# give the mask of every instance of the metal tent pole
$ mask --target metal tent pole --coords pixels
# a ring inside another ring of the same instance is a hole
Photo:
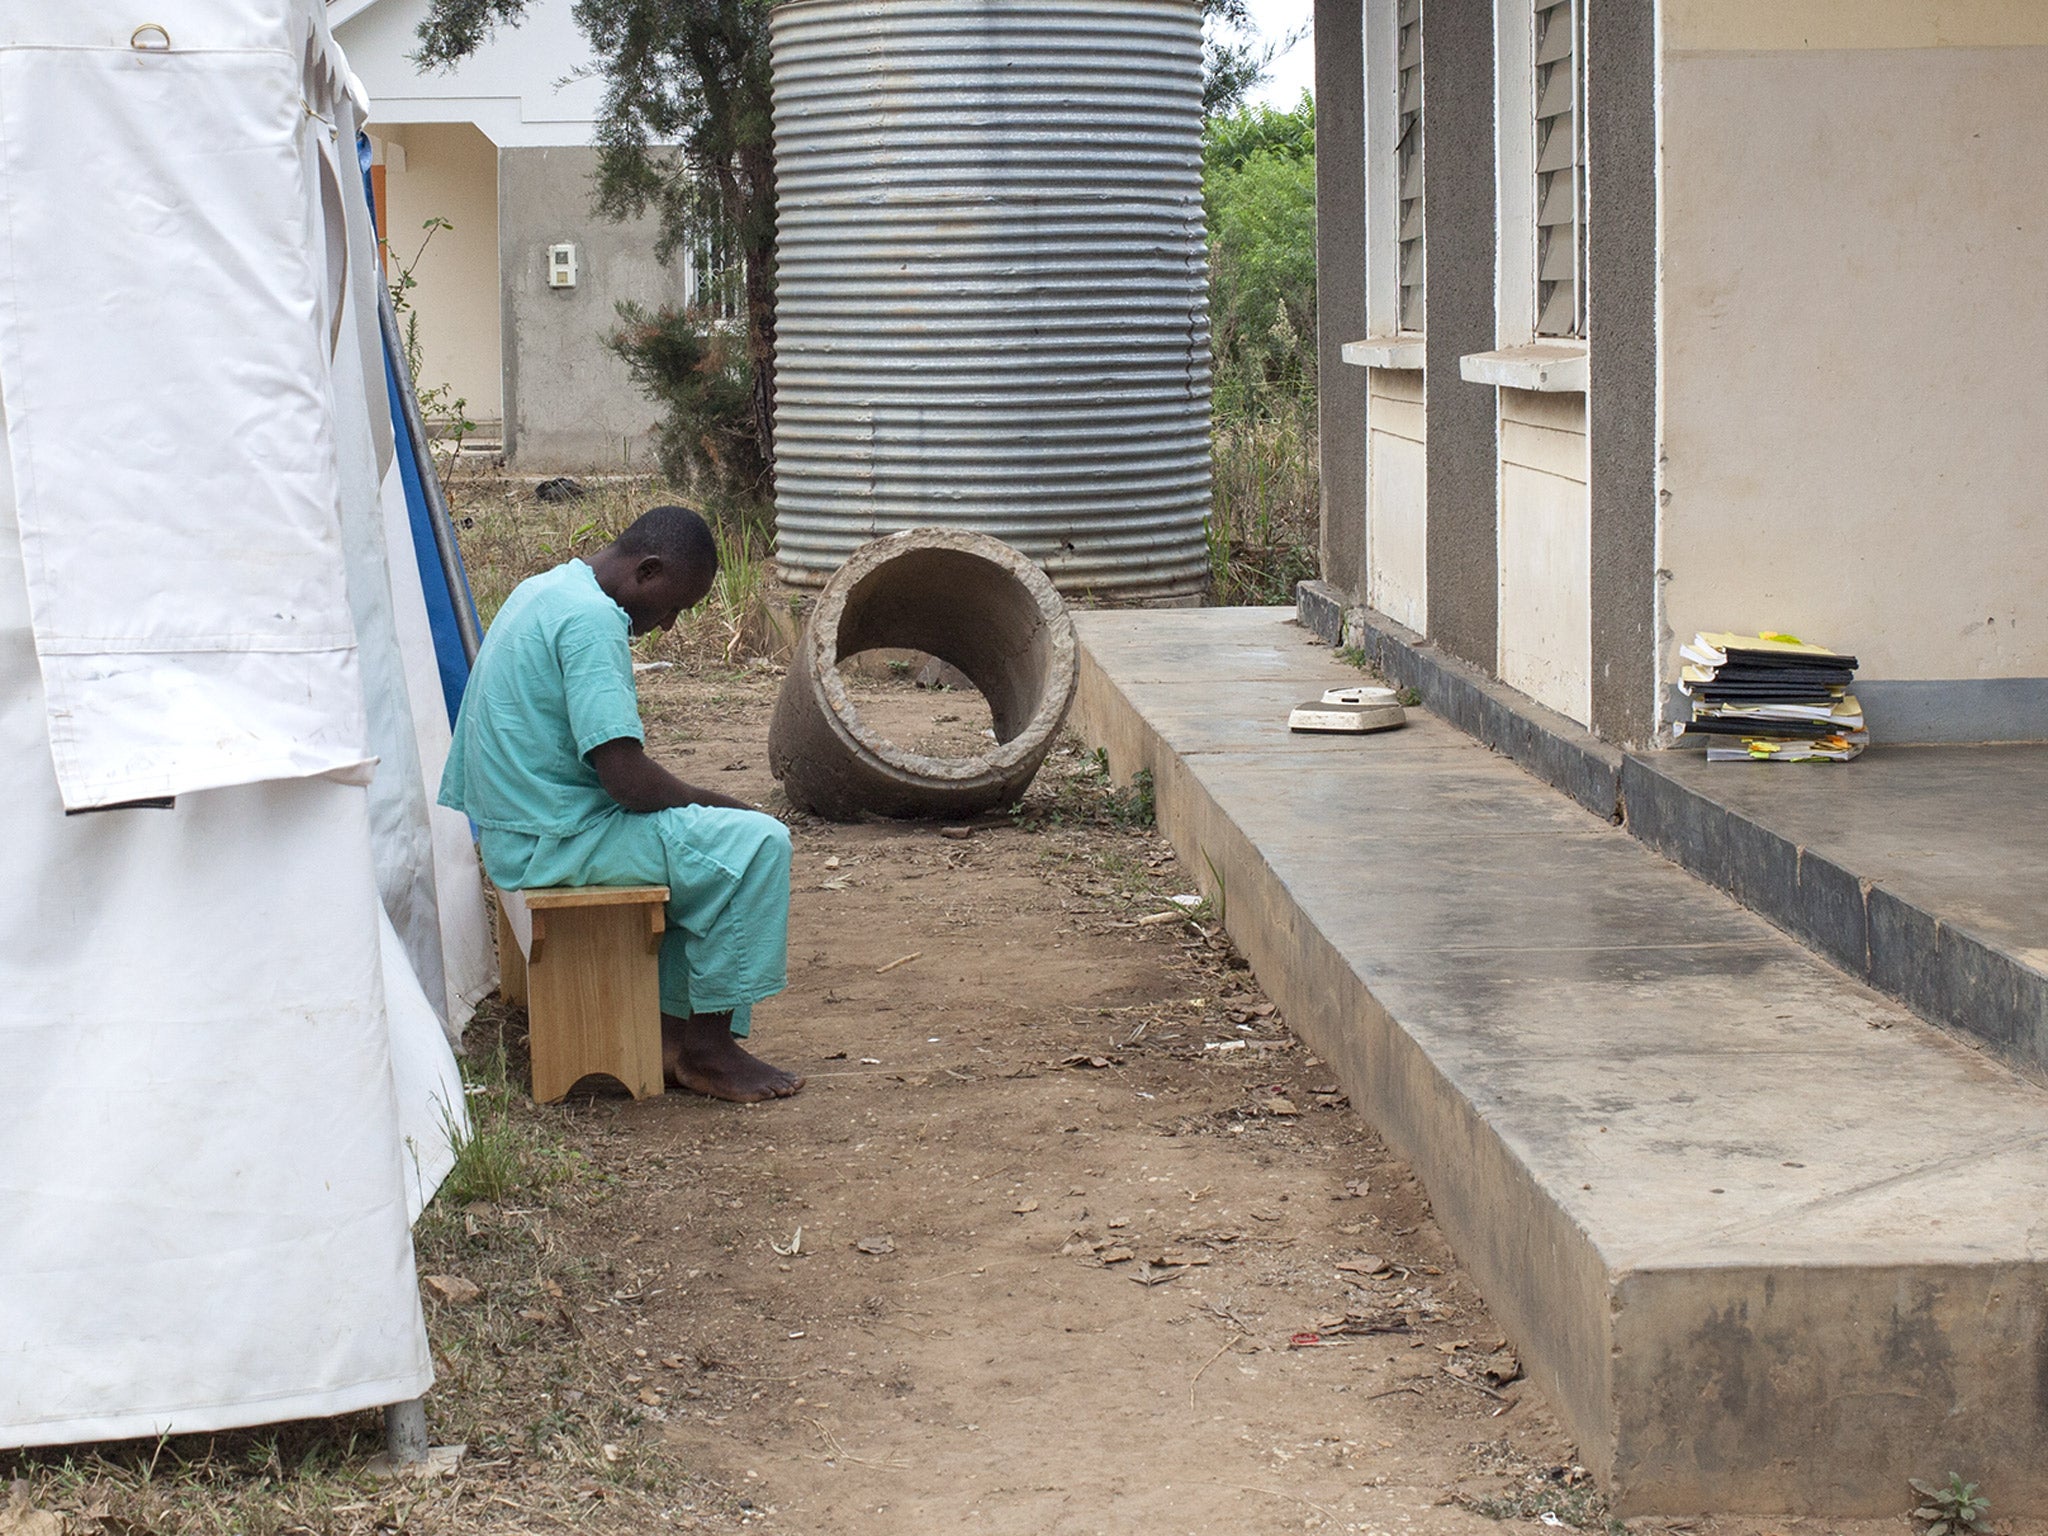
[[[428,1461],[429,1441],[423,1397],[387,1405],[384,1411],[386,1451],[393,1469],[418,1465]]]

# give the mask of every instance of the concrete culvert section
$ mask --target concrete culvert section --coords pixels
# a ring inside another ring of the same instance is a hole
[[[770,730],[769,764],[796,807],[832,820],[852,820],[865,813],[914,818],[958,817],[1014,804],[1021,798],[1060,731],[1078,681],[1073,627],[1056,589],[1036,565],[993,537],[955,529],[917,529],[864,544],[827,582],[806,626],[779,695]],[[860,717],[840,665],[858,654],[886,648],[923,652],[960,670],[988,702],[995,740],[983,750],[959,757],[926,756],[890,741]]]

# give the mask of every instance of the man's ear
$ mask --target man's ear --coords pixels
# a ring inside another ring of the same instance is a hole
[[[642,557],[635,563],[634,574],[636,581],[643,585],[650,583],[658,579],[666,568],[660,556],[650,554]]]

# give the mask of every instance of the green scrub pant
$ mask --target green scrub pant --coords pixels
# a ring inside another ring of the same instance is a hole
[[[486,871],[499,889],[529,889],[566,885],[666,885],[670,891],[659,967],[662,1011],[676,1017],[731,1011],[734,1035],[749,1034],[751,1005],[785,989],[791,850],[788,828],[771,816],[752,811],[693,806],[642,814],[621,811],[571,836],[556,839],[482,828],[479,844]]]

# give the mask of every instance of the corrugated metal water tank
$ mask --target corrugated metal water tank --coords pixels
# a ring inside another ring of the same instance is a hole
[[[778,228],[776,447],[779,561],[789,581],[816,586],[868,539],[912,526],[947,525],[990,533],[1041,562],[1063,592],[1148,600],[1194,597],[1206,584],[1211,370],[1201,179],[1201,21],[1194,0],[794,0],[771,13]]]

